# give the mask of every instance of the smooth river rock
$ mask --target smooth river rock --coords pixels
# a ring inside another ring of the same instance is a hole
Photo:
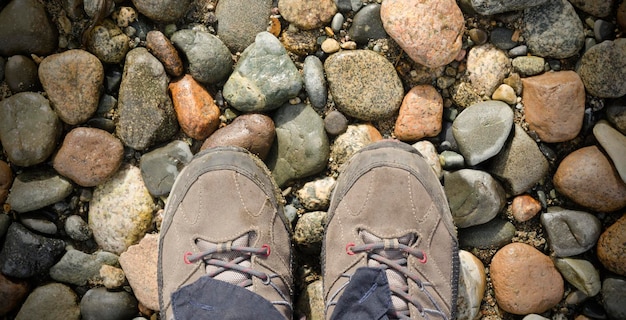
[[[11,207],[11,209],[19,213],[27,212],[36,210],[63,200],[72,193],[73,187],[70,181],[50,170],[42,169],[33,169],[35,170],[25,171],[17,175],[10,190],[9,196],[6,201]]]
[[[172,43],[182,52],[187,59],[188,63],[188,73],[198,81],[207,84],[216,84],[226,79],[232,71],[233,64],[230,51],[222,41],[217,36],[205,31],[184,29],[174,33],[171,38]]]
[[[230,124],[219,129],[206,139],[202,145],[201,150],[219,146],[238,146],[246,149],[263,160],[266,158],[275,139],[276,133],[274,122],[271,118],[265,115],[256,113],[238,115]]]
[[[58,35],[57,28],[50,20],[42,3],[36,0],[15,0],[10,2],[0,13],[0,55],[3,56],[11,56],[17,54],[31,55],[29,54],[46,55],[51,53],[57,48],[58,42]]]
[[[600,98],[615,98],[620,97],[626,94],[626,82],[622,80],[626,77],[626,66],[622,63],[626,58],[626,39],[621,38],[613,41],[605,41],[592,47],[584,53],[580,60],[577,71],[589,93]]]
[[[585,212],[565,209],[560,207],[549,207],[548,212],[541,214],[541,222],[546,232],[550,247],[558,257],[566,257],[580,254],[590,249],[594,246],[600,235],[601,229],[600,221],[594,215]]]

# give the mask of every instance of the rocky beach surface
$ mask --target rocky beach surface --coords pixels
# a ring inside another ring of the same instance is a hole
[[[342,166],[357,150],[380,139],[396,139],[414,145],[441,179],[458,232],[461,267],[457,311],[458,319],[626,319],[626,24],[626,1],[616,0],[115,0],[0,0],[0,319],[158,319],[157,250],[164,205],[178,172],[202,149],[234,144],[250,150],[266,163],[286,199],[285,211],[293,227],[296,319],[323,319],[320,254],[329,199]]]

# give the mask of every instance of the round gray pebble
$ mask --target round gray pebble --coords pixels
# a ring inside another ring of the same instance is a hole
[[[331,22],[331,28],[334,32],[338,32],[342,28],[344,20],[344,18],[343,14],[339,13],[336,13]],[[1,77],[0,79],[1,81]]]
[[[334,110],[327,114],[324,120],[324,126],[327,133],[331,135],[338,135],[346,131],[348,126],[348,121],[346,117],[340,112],[336,110]]]
[[[499,27],[492,30],[490,38],[492,44],[499,48],[503,50],[507,50],[511,49],[517,45],[517,44],[512,38],[514,31],[506,28]]]
[[[83,220],[81,216],[75,215],[71,215],[73,216],[68,217],[65,223],[65,230],[68,235],[74,240],[80,241],[84,241],[89,240],[92,236],[92,232],[88,225],[86,221]]]

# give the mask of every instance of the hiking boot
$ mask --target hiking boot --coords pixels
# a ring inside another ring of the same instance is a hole
[[[389,318],[423,319],[455,319],[459,267],[457,236],[446,198],[440,182],[433,171],[416,149],[409,145],[394,140],[384,140],[370,145],[355,154],[343,168],[332,197],[328,214],[322,257],[323,288],[327,319],[331,318],[335,309],[340,313],[337,303],[350,284],[356,271],[372,271],[365,266],[386,274],[390,299],[386,313]],[[366,305],[371,289],[358,300]]]
[[[290,228],[283,211],[283,198],[262,161],[245,150],[237,147],[219,147],[206,150],[196,156],[179,174],[167,202],[160,235],[158,269],[159,300],[162,319],[174,319],[174,313],[178,316],[176,295],[187,289],[189,297],[180,300],[188,304],[200,305],[201,311],[214,311],[229,305],[231,310],[247,307],[253,310],[259,306],[259,302],[231,294],[231,289],[272,303],[268,308],[289,320],[292,316],[292,286]],[[225,318],[220,314],[196,314],[195,318]],[[204,295],[216,295],[208,298],[209,302],[198,302]],[[244,287],[247,291],[234,286]]]

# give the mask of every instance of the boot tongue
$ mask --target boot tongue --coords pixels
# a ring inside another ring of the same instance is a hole
[[[250,275],[234,270],[227,269],[213,277],[213,279],[223,281],[234,285],[238,285],[246,280],[250,279]],[[249,255],[234,251],[228,251],[230,252],[216,253],[206,258],[217,259],[225,261],[230,261],[240,256],[246,256],[248,258],[238,263],[238,264],[245,267],[250,267],[251,264]],[[245,234],[233,240],[231,246],[249,246],[250,238],[251,238],[249,234]],[[200,250],[203,251],[216,248],[218,244],[203,240],[198,239],[196,243]],[[210,265],[206,265],[206,273],[210,274],[221,268],[219,267]]]

